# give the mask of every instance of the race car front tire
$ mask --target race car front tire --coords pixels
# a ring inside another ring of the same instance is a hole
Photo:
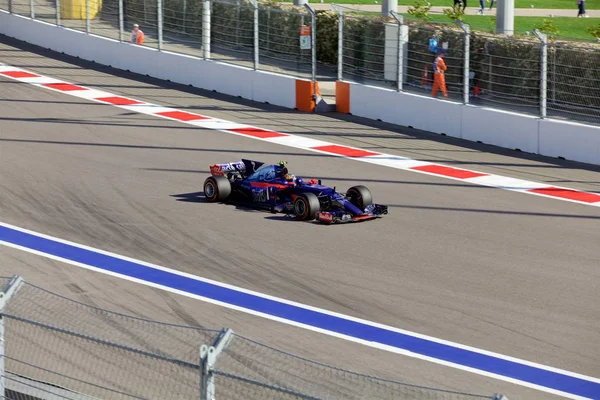
[[[210,176],[205,180],[203,188],[205,196],[208,202],[222,202],[226,200],[230,195],[232,190],[230,181],[224,176]]]
[[[350,188],[346,193],[348,200],[354,205],[361,210],[364,210],[368,205],[372,204],[372,195],[370,191],[367,187],[362,185],[358,185]]]
[[[312,193],[303,193],[298,195],[294,201],[293,206],[294,214],[298,220],[303,220],[307,221],[315,219],[319,210],[320,212],[320,203],[316,195]]]

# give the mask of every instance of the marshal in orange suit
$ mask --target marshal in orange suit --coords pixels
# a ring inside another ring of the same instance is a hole
[[[448,98],[444,74],[447,69],[444,59],[444,53],[439,53],[435,60],[433,64],[434,79],[432,89],[432,96],[436,98],[438,90],[441,90],[444,97]]]

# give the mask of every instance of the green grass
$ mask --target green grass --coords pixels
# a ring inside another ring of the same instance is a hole
[[[575,17],[577,13],[577,4],[575,0],[515,0],[515,8],[531,8],[532,4],[534,8],[545,9],[568,9],[573,10]],[[322,0],[326,3],[347,4],[381,4],[381,0],[375,3],[375,0]],[[451,0],[429,0],[432,6],[451,7],[454,2]],[[600,9],[600,2],[587,0],[586,3],[586,10],[596,10]],[[414,2],[414,0],[398,0],[398,5],[411,6]],[[468,7],[479,7],[479,0],[467,0]],[[486,0],[486,9],[489,8],[490,3]],[[284,0],[288,2],[292,0]]]
[[[568,17],[556,17],[552,18],[544,17],[515,17],[515,33],[519,34],[523,34],[528,31],[531,35],[535,26],[541,26],[544,19],[551,19],[559,31],[557,37],[566,39],[591,40],[596,40],[587,30],[590,26],[597,26],[600,22],[600,18],[594,18],[580,19]],[[465,15],[462,20],[471,26],[472,30],[491,31],[495,29],[495,23],[492,16]],[[450,23],[451,21],[443,15],[432,15],[432,21],[446,22]],[[412,18],[408,15],[405,15],[406,18]]]
[[[574,15],[577,15],[577,4],[575,0],[515,0],[515,8],[531,8],[532,4],[534,8],[545,9],[569,9],[574,10]],[[453,2],[448,0],[429,0],[432,6],[436,6],[447,7],[452,6]],[[586,8],[591,10],[600,9],[600,2],[594,1],[586,1]],[[350,3],[355,2],[355,4],[374,4],[374,0],[341,0]],[[467,0],[467,7],[479,7],[479,0]],[[399,0],[398,4],[409,6],[413,4],[415,0]],[[486,0],[486,9],[489,8],[490,2]]]
[[[527,31],[531,36],[535,27],[543,26],[544,19],[550,19],[558,29],[557,39],[570,40],[574,40],[597,41],[597,39],[588,32],[588,28],[600,25],[600,18],[592,18],[582,19],[567,17],[527,17],[515,16],[514,26],[515,34],[520,35],[525,35]],[[470,26],[473,31],[495,32],[495,18],[492,16],[468,15],[464,15],[461,20]],[[444,23],[457,25],[443,14],[430,14],[430,18],[429,23]],[[351,14],[369,16],[380,15],[380,13],[358,11]],[[409,14],[403,13],[405,20],[419,22]]]

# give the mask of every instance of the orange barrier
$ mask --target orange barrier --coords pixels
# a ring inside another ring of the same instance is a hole
[[[336,81],[335,95],[336,101],[336,110],[341,113],[350,114],[350,84],[346,82]]]
[[[316,103],[314,97],[317,93],[320,97],[320,92],[318,82],[314,83],[312,81],[302,80],[296,80],[296,109],[307,112],[315,112]],[[314,90],[316,85],[316,91]]]

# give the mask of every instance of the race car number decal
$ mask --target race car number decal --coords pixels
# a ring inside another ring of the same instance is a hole
[[[264,189],[253,189],[252,193],[253,197],[254,202],[267,202],[268,200],[268,188]]]

